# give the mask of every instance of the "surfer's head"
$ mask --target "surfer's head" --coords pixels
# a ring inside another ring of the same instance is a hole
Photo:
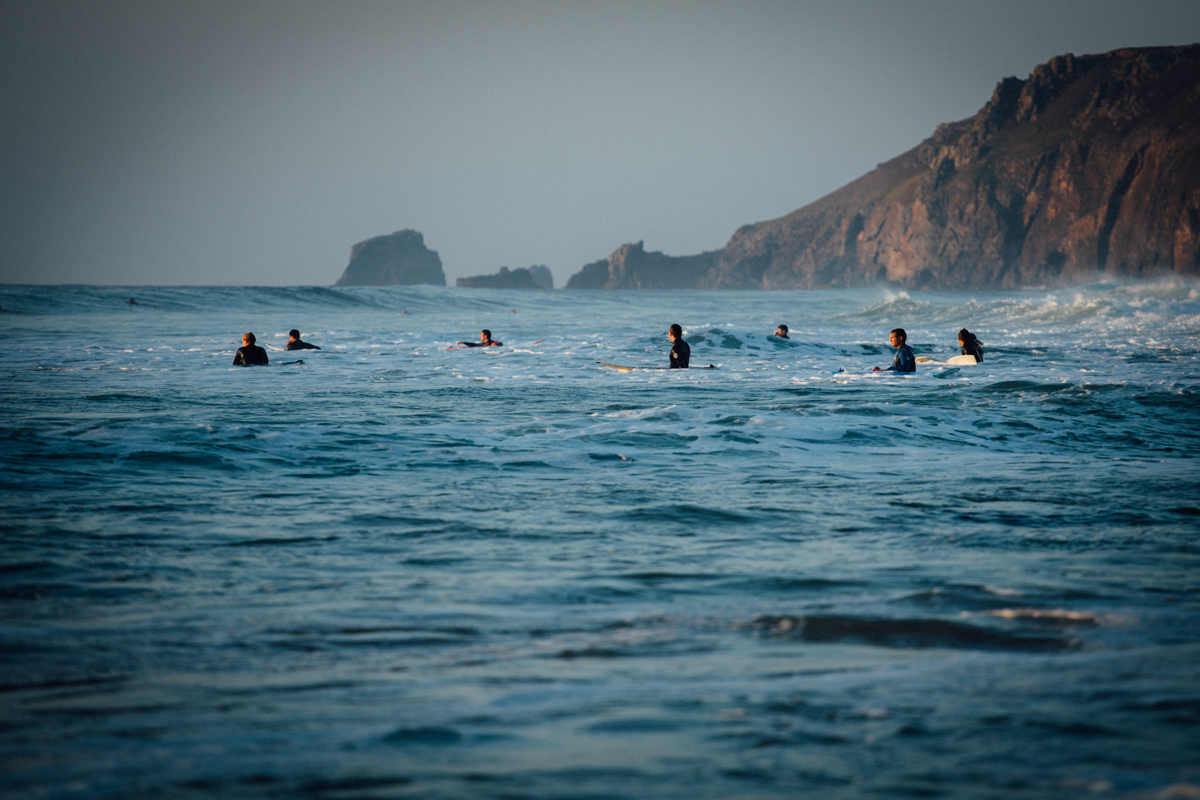
[[[895,328],[890,333],[890,340],[893,347],[899,347],[906,343],[907,336],[906,331],[902,328]]]
[[[255,343],[256,339],[255,335],[251,332],[248,332],[242,335],[243,345],[251,345]]]
[[[775,334],[777,337],[786,338],[789,330],[788,325],[781,324],[776,328]]]
[[[669,335],[671,340],[674,341],[682,338],[682,327],[678,324],[672,324],[669,328]]]
[[[975,340],[976,336],[963,327],[958,334],[958,340],[960,345],[965,345]]]
[[[487,329],[483,329],[480,333],[480,340],[484,343],[490,343],[492,339],[491,331]]]
[[[300,340],[300,332],[296,329],[291,329],[289,333],[290,340],[295,341]]]

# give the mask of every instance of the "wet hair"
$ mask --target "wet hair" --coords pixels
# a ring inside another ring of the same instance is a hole
[[[964,344],[968,344],[976,340],[977,337],[965,328],[959,330],[958,337]]]
[[[669,329],[669,332],[677,338],[682,338],[682,327],[678,324],[672,324]]]
[[[492,337],[491,331],[487,329],[483,329],[481,332],[489,341]]]
[[[294,339],[299,339],[300,333],[298,329],[293,329],[289,331],[289,337],[296,338]]]
[[[891,333],[897,335],[901,340],[902,344],[906,342],[907,336],[906,331],[902,328],[896,328],[891,331]]]
[[[255,336],[252,332],[248,332],[243,335],[242,339],[250,344],[253,344],[257,341]]]
[[[789,330],[788,326],[784,324],[777,325],[777,329],[782,330],[786,334]]]

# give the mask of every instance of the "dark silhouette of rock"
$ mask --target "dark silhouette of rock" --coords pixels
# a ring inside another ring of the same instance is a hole
[[[565,288],[570,289],[584,289],[595,290],[604,289],[609,277],[609,259],[601,259],[585,265],[580,271],[569,278]]]
[[[720,251],[712,251],[693,256],[673,257],[657,251],[645,252],[642,240],[635,243],[622,245],[608,259],[588,264],[568,281],[566,289],[666,289],[695,288],[717,265]]]
[[[1062,55],[1036,68],[1028,79],[1004,78],[981,110],[971,118],[939,126],[931,138],[840,189],[784,217],[739,228],[720,255],[718,264],[694,282],[704,288],[775,289],[865,286],[886,283],[910,288],[957,289],[1047,286],[1089,280],[1099,273],[1128,279],[1200,274],[1200,44],[1177,47],[1133,48],[1086,56]],[[571,278],[567,288],[633,288],[666,282],[645,276],[654,266],[643,263],[633,281],[614,262],[589,264]]]
[[[349,264],[335,285],[401,285],[424,284],[444,286],[446,282],[439,254],[425,247],[422,234],[414,230],[407,229],[388,235],[379,236],[357,243],[352,247]]]
[[[501,267],[497,274],[456,279],[456,286],[474,288],[540,289],[553,289],[553,277],[549,269],[543,265],[535,265],[528,268],[519,268],[511,271],[506,267]]]
[[[528,268],[530,273],[536,286],[541,289],[552,290],[554,282],[553,275],[547,266],[543,265],[534,265]]]

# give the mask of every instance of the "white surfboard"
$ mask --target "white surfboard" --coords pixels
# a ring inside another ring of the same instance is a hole
[[[930,356],[919,356],[914,360],[918,363],[942,363],[953,366],[962,366],[975,365],[978,363],[975,356],[969,354],[956,356],[946,360],[945,362],[938,361]]]
[[[607,367],[617,370],[619,372],[629,372],[637,370],[665,370],[670,367],[654,366],[628,366],[612,364],[604,362],[596,362],[601,365]],[[690,369],[717,369],[715,365],[711,364],[706,366],[692,367]]]

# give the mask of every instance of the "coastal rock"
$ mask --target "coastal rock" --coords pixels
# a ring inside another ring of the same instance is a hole
[[[429,249],[425,246],[422,234],[414,230],[406,229],[388,235],[378,236],[352,245],[349,264],[335,285],[344,286],[364,286],[424,284],[442,286],[446,283],[441,261],[437,252]]]
[[[463,278],[459,278],[455,281],[457,287],[483,288],[530,289],[553,289],[553,277],[548,267],[541,265],[535,265],[528,268],[520,268],[510,271],[507,267],[503,267],[495,274]]]
[[[783,218],[744,227],[735,233],[704,285],[713,288],[818,288],[886,283],[912,288],[971,289],[1046,286],[1088,279],[1098,273],[1129,278],[1200,274],[1200,45],[1119,50],[1100,55],[1061,55],[1036,68],[1028,79],[1005,78],[975,117],[939,127],[931,138],[841,189]]]
[[[840,189],[782,218],[741,227],[703,275],[696,272],[713,254],[674,259],[627,244],[607,260],[590,263],[568,281],[568,288],[647,288],[792,289],[886,285],[923,289],[989,289],[1063,285],[1106,275],[1124,278],[1200,275],[1200,44],[1176,47],[1133,48],[1086,56],[1061,55],[1037,67],[1027,79],[1004,78],[976,116],[938,127],[930,138]]]
[[[567,284],[567,289],[669,289],[696,288],[717,266],[720,251],[711,251],[692,256],[674,257],[655,251],[645,252],[643,241],[623,245],[605,260],[593,262],[571,277]]]

